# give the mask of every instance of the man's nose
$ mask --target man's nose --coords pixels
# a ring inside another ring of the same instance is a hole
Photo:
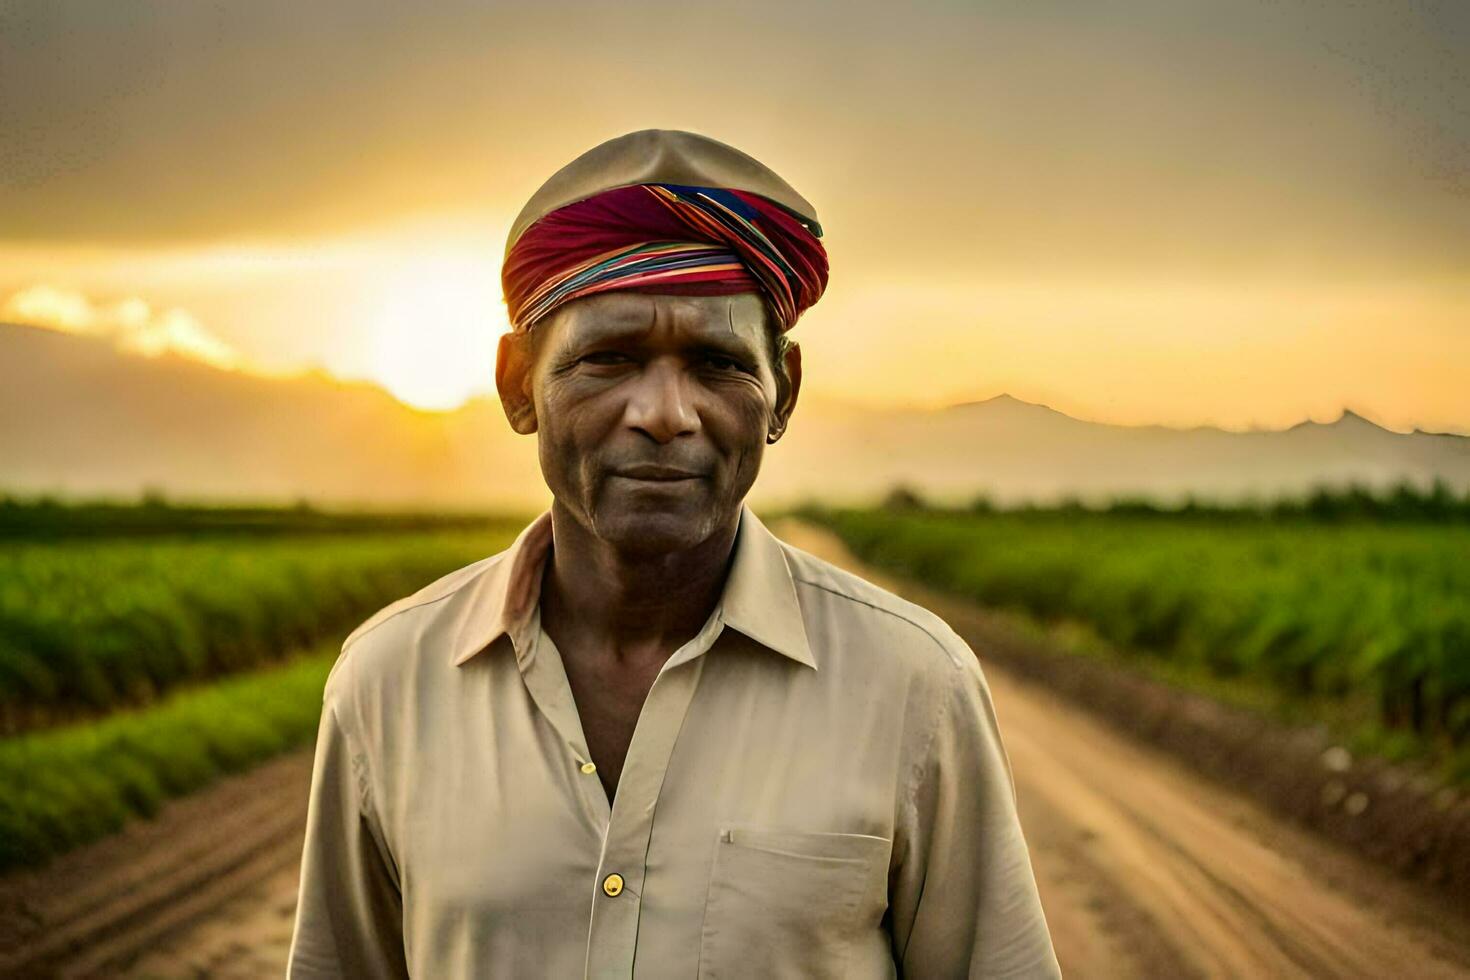
[[[699,430],[700,421],[684,371],[670,359],[657,359],[648,363],[633,384],[626,410],[626,422],[629,427],[640,430],[661,444],[669,442],[681,435],[691,434]]]

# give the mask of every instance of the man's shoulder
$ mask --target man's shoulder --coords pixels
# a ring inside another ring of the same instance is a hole
[[[832,631],[845,637],[861,637],[866,648],[880,652],[885,658],[900,658],[916,669],[959,668],[975,662],[975,656],[966,642],[936,613],[829,561],[782,541],[789,569],[799,594],[805,590],[801,606],[813,616],[825,616],[844,621],[850,628]]]
[[[327,681],[328,689],[347,683],[349,674],[357,683],[410,667],[408,660],[414,651],[422,652],[435,645],[423,643],[425,638],[450,637],[450,631],[436,629],[440,624],[448,628],[459,612],[464,597],[506,557],[507,552],[502,551],[445,574],[422,588],[381,608],[360,624],[346,637]]]
[[[464,589],[497,564],[505,556],[505,552],[500,552],[450,572],[413,593],[395,601],[377,611],[353,630],[343,642],[344,650],[378,630],[390,621],[406,615],[413,619],[432,617],[440,610],[433,608]]]

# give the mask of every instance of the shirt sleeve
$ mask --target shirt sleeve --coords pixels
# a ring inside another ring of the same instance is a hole
[[[1012,771],[1001,741],[990,693],[977,659],[960,638],[954,637],[959,660],[938,700],[937,723],[916,771],[906,812],[900,818],[902,856],[891,883],[892,932],[895,956],[902,975],[921,977],[1061,977],[1017,813]]]
[[[362,756],[355,751],[330,696],[324,705],[316,747],[294,932],[288,962],[288,978],[349,977],[407,977],[402,931],[402,904],[396,873],[371,812],[371,797]]]

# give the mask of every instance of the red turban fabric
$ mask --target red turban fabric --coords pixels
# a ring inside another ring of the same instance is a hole
[[[822,295],[828,280],[827,256],[814,223],[808,224],[784,207],[758,195],[740,190],[651,183],[618,187],[554,210],[533,223],[513,244],[502,267],[502,283],[513,329],[523,331],[564,303],[585,296],[615,290],[692,295],[721,295],[763,291],[783,333]]]

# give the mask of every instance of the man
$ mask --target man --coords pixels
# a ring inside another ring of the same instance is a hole
[[[504,552],[456,572],[380,612],[349,636],[325,689],[290,970],[293,976],[885,977],[1057,976],[988,690],[973,652],[935,615],[777,540],[744,504],[767,444],[780,438],[798,401],[802,358],[784,335],[824,291],[828,268],[813,207],[764,165],[725,145],[686,132],[642,131],[599,145],[557,173],[533,196],[511,231],[502,275],[513,329],[499,347],[496,384],[513,429],[537,435],[540,463],[555,503]]]

